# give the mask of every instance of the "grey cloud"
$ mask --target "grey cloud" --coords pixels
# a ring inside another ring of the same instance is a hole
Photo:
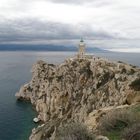
[[[95,2],[105,2],[110,0],[43,0],[46,1],[50,1],[60,3],[83,3],[92,2],[90,3]]]
[[[69,3],[76,4],[74,3],[78,4],[83,3],[90,1],[91,0],[50,0],[48,1],[59,3]]]
[[[83,5],[92,6],[99,7],[109,5],[111,5],[113,3],[109,0],[49,0],[49,1],[57,3],[71,4],[75,5],[73,4],[78,5]]]
[[[116,36],[116,34],[105,31],[100,29],[101,30],[93,29],[89,26],[91,25],[81,25],[75,26],[67,24],[58,23],[52,22],[45,22],[35,19],[23,19],[25,20],[6,21],[2,23],[0,23],[0,43],[9,42],[13,42],[11,41],[17,42],[15,41],[22,42],[26,41],[30,42],[38,40],[62,40],[66,39],[70,40],[74,39],[78,39],[82,36],[87,39],[106,39],[119,38],[119,36]]]
[[[80,4],[88,2],[91,2],[91,0],[25,0],[28,1],[32,2],[37,1],[44,1],[49,2],[47,1],[58,3],[62,3],[75,4]],[[96,1],[98,0],[93,0]],[[21,1],[22,1],[23,0],[21,0]]]
[[[69,4],[77,5],[81,5],[85,4],[90,6],[94,5],[95,6],[101,6],[108,5],[112,3],[110,0],[27,0],[28,2],[31,1],[29,2],[40,1],[44,1],[49,2],[47,1],[54,3]]]

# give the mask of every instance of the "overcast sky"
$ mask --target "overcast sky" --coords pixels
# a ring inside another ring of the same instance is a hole
[[[114,50],[118,48],[123,49],[118,47],[120,46],[112,41],[108,42],[108,40],[118,40],[127,48],[132,49],[132,44],[136,51],[136,49],[140,51],[139,43],[140,35],[140,0],[0,0],[0,44],[5,43],[36,43],[54,43],[71,42],[75,41],[81,37],[85,38],[89,44],[93,42],[95,46],[100,44],[102,46]],[[122,42],[122,40],[128,40],[127,43]],[[115,45],[112,46],[111,42]],[[138,40],[136,42],[133,40]],[[131,43],[135,42],[135,44]]]

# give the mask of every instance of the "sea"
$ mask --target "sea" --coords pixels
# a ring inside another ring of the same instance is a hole
[[[49,63],[57,64],[61,63],[66,59],[72,57],[76,55],[75,52],[47,52],[25,51],[0,51],[0,140],[28,140],[29,137],[31,133],[31,130],[35,127],[37,127],[37,125],[33,123],[33,118],[37,115],[34,109],[29,102],[21,102],[17,101],[15,97],[15,93],[18,92],[21,86],[29,82],[31,79],[32,74],[30,72],[33,64],[38,60],[43,60]],[[123,61],[130,64],[140,67],[140,53],[120,53],[107,52],[103,53],[92,53],[93,55],[106,58],[112,61]]]

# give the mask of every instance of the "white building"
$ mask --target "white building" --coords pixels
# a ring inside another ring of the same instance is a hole
[[[85,48],[86,46],[82,38],[81,39],[79,44],[79,48],[77,57],[80,58],[84,58],[85,56]]]

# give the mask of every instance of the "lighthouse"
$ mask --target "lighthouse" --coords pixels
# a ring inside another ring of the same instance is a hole
[[[86,46],[83,39],[81,38],[79,45],[78,56],[78,58],[84,58],[85,56],[85,48]]]

